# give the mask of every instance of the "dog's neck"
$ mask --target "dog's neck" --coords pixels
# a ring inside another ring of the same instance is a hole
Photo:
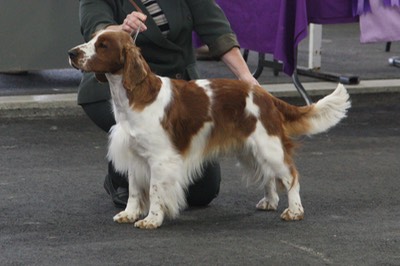
[[[134,84],[127,84],[124,80],[123,74],[112,74],[110,73],[106,74],[107,79],[110,85],[111,94],[113,99],[114,103],[118,105],[129,107],[136,111],[140,111],[144,109],[147,105],[151,104],[156,98],[161,88],[162,83],[160,78],[153,73],[149,71],[144,79],[138,83]]]
[[[109,73],[105,74],[108,81],[113,104],[114,112],[115,117],[118,123],[118,114],[122,113],[126,113],[129,108],[130,108],[130,104],[125,90],[122,84],[122,75],[118,74],[112,74]]]
[[[110,85],[110,87],[112,87],[116,85],[122,84],[122,74],[116,74],[106,73],[105,75]]]

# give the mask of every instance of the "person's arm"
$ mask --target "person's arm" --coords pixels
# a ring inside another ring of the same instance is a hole
[[[239,80],[245,81],[252,84],[259,85],[258,81],[254,78],[249,69],[247,64],[244,60],[239,49],[240,48],[234,47],[222,56],[221,59],[235,75]]]
[[[130,14],[124,19],[122,23],[116,21],[117,14],[116,14],[118,7],[116,1],[106,0],[79,0],[79,17],[81,28],[81,32],[85,39],[85,41],[89,41],[94,33],[99,30],[107,28],[112,29],[119,30],[123,30],[129,33],[136,31],[140,26],[140,31],[145,31],[147,28],[144,22],[146,19],[146,15],[135,11]]]
[[[100,0],[79,0],[79,15],[81,30],[83,36],[85,41],[89,41],[92,37],[95,32],[99,30],[104,28],[109,25],[116,24],[115,17],[116,6],[114,1]]]

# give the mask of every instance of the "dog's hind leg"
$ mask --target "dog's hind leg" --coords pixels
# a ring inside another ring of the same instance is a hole
[[[299,195],[300,187],[298,173],[294,166],[295,165],[290,165],[290,170],[288,175],[281,176],[282,183],[286,189],[288,196],[288,208],[281,214],[281,218],[286,221],[295,220],[302,220],[304,217],[304,210],[301,202],[300,193]]]
[[[264,188],[264,197],[260,200],[256,206],[257,209],[269,211],[276,210],[279,202],[279,196],[276,189],[276,183],[274,177],[265,177],[265,173],[269,174],[270,171],[266,171],[266,169],[262,169],[257,161],[254,157],[254,152],[250,152],[243,151],[237,157],[240,163],[246,170],[247,183],[261,184]]]
[[[300,185],[298,181],[298,176],[297,172],[293,166],[288,167],[286,163],[282,161],[280,168],[276,173],[281,182],[285,188],[287,192],[288,198],[288,208],[281,214],[281,218],[286,221],[295,220],[302,220],[304,216],[304,210],[302,206],[299,192],[300,190]],[[276,210],[278,204],[279,198],[276,189],[276,183],[275,178],[270,178],[267,182],[265,186],[265,195],[263,199],[261,199],[257,206],[258,209],[267,210]],[[271,167],[267,166],[269,172]]]
[[[299,192],[300,187],[298,181],[297,171],[291,162],[291,158],[288,158],[289,155],[284,151],[285,148],[280,138],[276,136],[269,136],[267,132],[258,127],[248,143],[252,151],[255,160],[262,173],[264,179],[265,189],[265,197],[257,204],[257,208],[266,210],[276,208],[279,199],[276,190],[275,177],[279,178],[282,182],[288,193],[288,197],[289,207],[282,213],[281,218],[285,220],[301,220],[305,214],[301,202]]]

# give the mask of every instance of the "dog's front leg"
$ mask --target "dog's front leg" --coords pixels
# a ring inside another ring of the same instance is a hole
[[[182,168],[183,168],[181,163],[177,163],[170,159],[162,162],[156,162],[151,168],[151,175],[149,193],[150,206],[148,216],[142,220],[137,221],[135,224],[136,227],[144,229],[154,229],[160,227],[165,216],[168,216],[172,218],[177,216],[182,208],[186,206],[186,202],[183,184],[186,182],[183,182]]]
[[[149,178],[146,169],[139,169],[141,168],[145,168],[145,164],[136,164],[133,166],[132,164],[128,172],[129,186],[129,195],[127,205],[124,211],[121,212],[114,216],[114,221],[121,223],[133,223],[137,221],[140,217],[147,213],[148,209],[148,186]]]
[[[147,214],[149,207],[149,184],[150,176],[148,167],[144,160],[132,152],[132,160],[130,165],[128,169],[129,193],[128,202],[124,211],[121,212],[114,216],[114,221],[120,223],[133,223],[137,221],[143,215]]]
[[[149,212],[146,218],[140,220],[135,223],[135,227],[137,227],[143,229],[154,229],[160,227],[164,219],[165,214],[162,201],[160,196],[158,194],[158,190],[161,189],[160,186],[156,184],[152,184],[150,188],[149,195],[150,193],[150,207]]]

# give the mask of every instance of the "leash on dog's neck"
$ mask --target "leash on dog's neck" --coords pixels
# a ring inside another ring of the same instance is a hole
[[[139,26],[137,29],[135,34],[133,38],[133,43],[136,43],[136,40],[140,31],[141,25],[140,23]]]
[[[142,10],[134,1],[135,0],[129,0],[130,2],[134,7],[137,11],[144,14]],[[139,26],[136,31],[134,36],[133,37],[133,42],[136,43],[136,40],[140,31],[141,27],[141,24],[139,24]]]

